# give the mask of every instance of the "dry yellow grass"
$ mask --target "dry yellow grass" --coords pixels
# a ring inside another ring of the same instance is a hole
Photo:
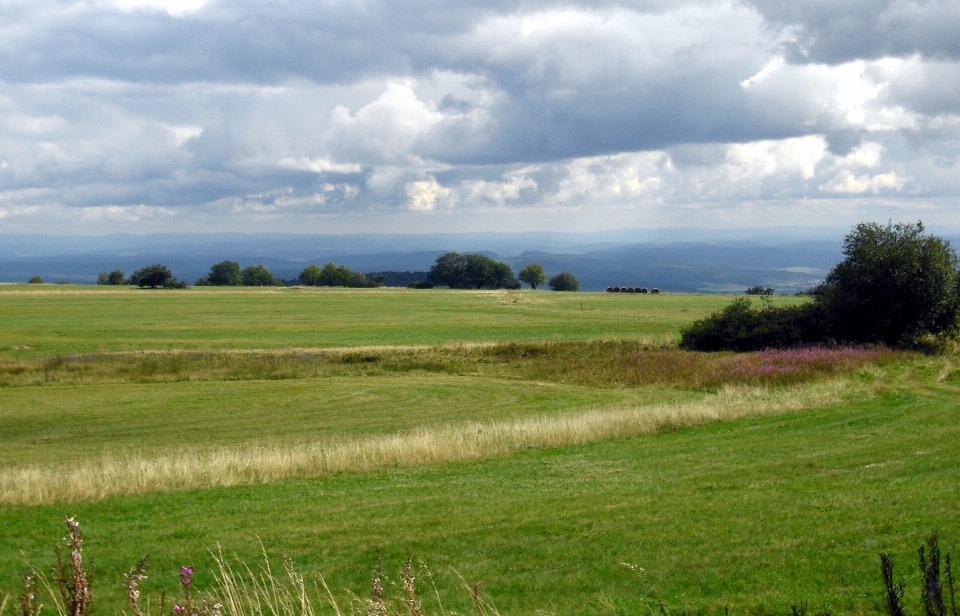
[[[0,504],[32,504],[93,500],[115,495],[132,494],[268,482],[297,477],[311,477],[346,472],[367,472],[399,465],[406,466],[469,460],[507,454],[533,447],[554,447],[588,443],[608,439],[655,434],[663,430],[722,420],[819,407],[838,403],[854,394],[861,398],[872,390],[843,378],[786,388],[726,387],[696,403],[596,410],[567,415],[420,429],[391,435],[304,444],[211,449],[203,451],[177,451],[161,457],[107,456],[68,466],[41,466],[0,470]]]

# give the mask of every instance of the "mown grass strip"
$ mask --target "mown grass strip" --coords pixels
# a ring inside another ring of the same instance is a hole
[[[180,450],[161,457],[106,456],[65,466],[38,466],[0,470],[0,504],[31,504],[80,501],[119,495],[268,482],[297,477],[310,477],[347,472],[367,472],[394,466],[407,466],[469,460],[512,453],[533,447],[554,447],[589,443],[612,438],[654,434],[660,431],[703,423],[835,404],[855,392],[858,397],[869,395],[869,388],[841,378],[788,388],[726,387],[697,403],[600,410],[565,415],[492,422],[473,422],[449,426],[426,427],[395,434],[312,444]]]

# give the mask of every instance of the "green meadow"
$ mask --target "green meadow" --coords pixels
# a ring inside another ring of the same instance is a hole
[[[92,563],[95,613],[114,614],[126,609],[123,573],[150,554],[144,597],[177,592],[179,566],[194,565],[197,590],[215,587],[213,554],[220,550],[257,570],[264,550],[277,569],[286,557],[305,577],[318,610],[323,601],[313,584],[321,575],[343,606],[370,594],[370,579],[381,551],[388,596],[401,592],[400,565],[411,553],[425,613],[475,613],[465,582],[483,581],[483,595],[505,614],[623,614],[685,613],[790,614],[790,605],[808,604],[812,613],[871,614],[883,611],[878,553],[895,554],[912,613],[919,613],[916,549],[932,530],[939,531],[945,552],[960,554],[960,359],[953,351],[933,357],[875,349],[708,355],[677,350],[679,329],[731,301],[729,296],[579,293],[305,289],[144,291],[126,288],[0,285],[0,591],[16,596],[28,563],[48,571],[67,516],[78,516]]]
[[[463,291],[429,292],[401,289],[262,288],[195,288],[169,293],[123,287],[0,285],[0,359],[141,350],[270,349],[453,344],[457,343],[625,339],[671,340],[680,326],[729,303],[723,296],[627,295],[598,293],[562,294],[540,291]]]

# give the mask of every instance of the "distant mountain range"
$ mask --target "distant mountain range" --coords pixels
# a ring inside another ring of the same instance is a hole
[[[582,290],[595,291],[611,286],[653,286],[667,292],[739,292],[752,285],[770,286],[784,293],[794,293],[817,284],[840,259],[844,229],[780,230],[705,231],[701,230],[623,231],[583,234],[540,233],[486,234],[375,235],[185,234],[87,236],[0,235],[0,282],[24,282],[35,274],[50,282],[95,283],[98,272],[119,269],[129,273],[147,264],[162,262],[178,277],[191,283],[208,272],[212,264],[229,258],[244,266],[263,263],[278,277],[293,280],[310,263],[322,265],[330,261],[367,272],[392,271],[425,271],[446,251],[479,252],[510,264],[516,270],[533,261],[542,264],[549,275],[568,270],[578,277]]]

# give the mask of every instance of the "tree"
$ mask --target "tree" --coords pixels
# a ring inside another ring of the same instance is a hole
[[[482,254],[472,254],[464,255],[454,252],[448,252],[436,259],[436,263],[427,274],[428,281],[436,286],[444,285],[451,288],[502,288],[513,289],[520,287],[509,265],[494,260]]]
[[[146,266],[132,273],[127,284],[138,286],[142,288],[148,287],[152,289],[161,288],[172,288],[184,284],[175,280],[170,270],[163,264],[158,263],[152,265]]]
[[[243,278],[240,266],[237,262],[226,260],[211,266],[208,276],[206,278],[209,285],[214,286],[241,286],[243,283]]]
[[[262,264],[253,266],[249,266],[242,271],[242,286],[281,286],[284,284],[274,277],[267,267]]]
[[[354,273],[344,265],[338,266],[333,262],[327,262],[321,272],[320,280],[318,284],[322,286],[339,287],[351,287],[354,279]]]
[[[519,280],[530,285],[532,289],[536,289],[540,285],[544,284],[547,281],[543,267],[540,264],[532,263],[521,269],[518,275]]]
[[[760,285],[756,285],[745,290],[745,295],[772,296],[774,293],[775,289],[768,287],[764,287]]]
[[[847,257],[830,271],[823,284],[812,290],[814,302],[796,307],[751,309],[745,298],[693,324],[682,332],[682,347],[698,350],[749,350],[769,347],[819,343],[830,340],[849,343],[884,343],[891,346],[911,346],[925,336],[956,333],[960,316],[960,261],[947,241],[939,237],[925,235],[922,223],[914,225],[861,223],[845,239],[843,252]]]
[[[310,265],[299,274],[298,281],[305,286],[331,286],[360,288],[379,287],[383,286],[385,277],[380,274],[371,274],[369,278],[361,271],[352,271],[345,265],[337,265],[332,262],[327,262],[322,270],[316,265]]]
[[[552,277],[551,277],[548,283],[552,290],[557,291],[579,291],[579,283],[575,276],[568,272],[562,272]]]
[[[115,285],[117,286],[126,284],[126,280],[124,272],[120,269],[109,272],[101,272],[98,274],[97,285]]]
[[[34,275],[28,280],[28,284],[44,284],[44,281],[42,277],[38,275]]]
[[[428,281],[435,286],[447,286],[451,288],[459,288],[466,285],[466,276],[467,258],[455,252],[448,252],[436,258],[435,265],[430,268],[427,277]]]
[[[945,239],[925,234],[922,222],[916,224],[891,224],[861,223],[845,238],[843,252],[846,258],[829,273],[814,299],[823,309],[831,336],[840,341],[855,342],[883,342],[889,345],[909,344],[925,334],[938,334],[955,330],[960,312],[960,296],[957,255]]]
[[[316,264],[312,264],[302,270],[298,277],[298,281],[301,285],[308,286],[319,286],[322,274],[320,269]]]
[[[487,256],[480,254],[468,254],[466,258],[465,277],[468,284],[477,289],[492,285],[493,274],[495,262]]]
[[[489,283],[493,288],[502,289],[519,289],[520,285],[513,273],[512,269],[508,264],[501,262],[493,262]]]

